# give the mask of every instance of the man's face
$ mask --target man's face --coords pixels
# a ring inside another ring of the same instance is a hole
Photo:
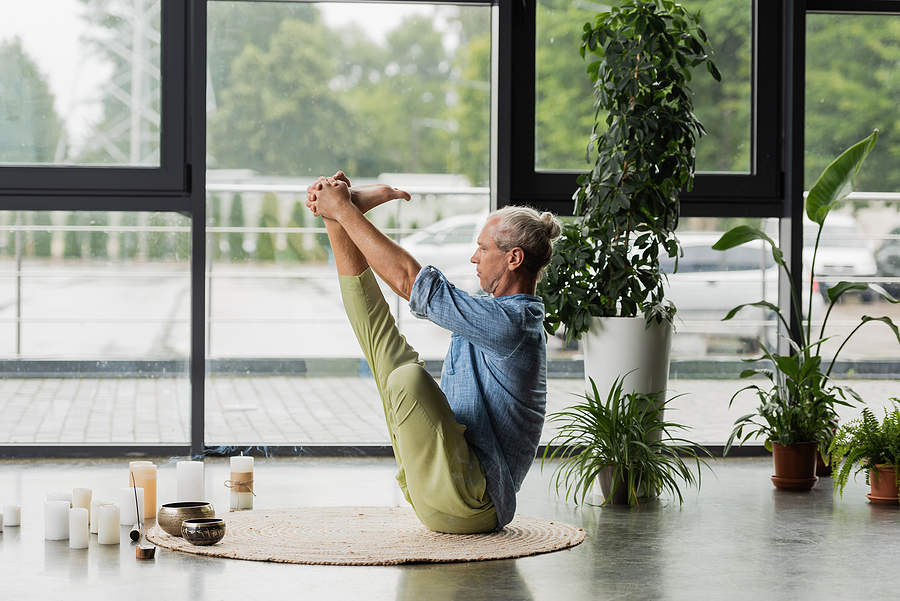
[[[499,218],[493,217],[488,219],[477,240],[478,247],[470,261],[476,265],[476,273],[480,281],[481,289],[490,294],[495,294],[502,279],[508,272],[508,253],[498,249],[495,239],[495,233]]]

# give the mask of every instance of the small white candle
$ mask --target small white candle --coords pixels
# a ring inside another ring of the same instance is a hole
[[[72,508],[83,508],[89,510],[92,496],[92,490],[88,488],[74,488],[72,494]]]
[[[205,501],[204,486],[204,463],[199,461],[181,461],[176,463],[177,479],[177,489],[176,500],[179,502],[184,502]]]
[[[238,456],[230,457],[230,468],[231,474],[230,483],[231,489],[230,500],[230,508],[233,510],[244,510],[253,509],[253,457]]]
[[[21,514],[19,505],[9,504],[3,506],[4,522],[5,526],[20,526]]]
[[[65,540],[69,538],[69,517],[68,513],[70,509],[69,501],[47,501],[45,504],[44,527],[45,533],[45,540]]]
[[[143,514],[144,518],[156,518],[157,484],[157,466],[151,462],[147,461],[134,461],[129,463],[129,478],[128,485],[144,489],[144,501]]]
[[[89,547],[89,510],[82,507],[69,509],[69,546],[73,549],[83,549]]]
[[[144,489],[129,487],[120,489],[119,508],[120,506],[120,525],[132,526],[137,522],[143,523],[144,519],[143,513],[144,505]],[[137,500],[135,497],[135,489],[137,492]],[[137,512],[140,511],[140,516]]]
[[[118,506],[110,504],[98,507],[98,544],[120,544],[120,510]]]
[[[99,521],[98,510],[100,506],[109,505],[114,504],[110,501],[100,500],[92,500],[89,519],[90,527],[90,534],[98,534],[98,523]]]

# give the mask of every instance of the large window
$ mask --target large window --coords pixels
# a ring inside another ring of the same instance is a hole
[[[9,8],[0,24],[0,374],[0,445],[28,448],[48,444],[80,445],[82,453],[122,444],[135,451],[206,452],[210,445],[385,444],[378,405],[357,403],[375,392],[342,310],[324,228],[302,208],[306,187],[316,176],[344,169],[356,184],[382,181],[408,189],[414,200],[378,208],[371,219],[426,262],[437,264],[460,286],[475,290],[467,259],[487,209],[514,201],[568,213],[591,122],[589,82],[578,49],[581,27],[605,5],[561,0],[360,3],[175,0],[46,0]],[[828,225],[818,296],[840,278],[879,282],[889,291],[900,292],[900,227],[895,142],[899,1],[825,0],[789,4],[748,0],[685,0],[690,10],[700,9],[725,80],[719,85],[701,71],[693,81],[698,114],[710,132],[698,148],[698,174],[693,192],[683,196],[684,263],[669,285],[680,310],[673,353],[676,391],[710,389],[709,374],[731,373],[776,336],[770,314],[752,312],[724,324],[720,316],[740,299],[775,298],[773,267],[758,248],[721,256],[710,252],[712,238],[741,219],[787,236],[796,275],[804,261],[800,199],[822,167],[847,146],[879,127],[881,139],[864,166],[858,189]],[[841,354],[855,373],[895,370],[898,346],[890,328],[870,323]],[[410,316],[402,302],[389,295],[399,326],[437,374],[448,334]],[[865,293],[839,304],[830,322],[839,336],[863,314],[892,314],[893,306]],[[560,376],[580,351],[549,340],[553,402],[565,402],[582,384]],[[722,409],[740,381],[733,377],[716,383]],[[696,438],[719,443],[724,436],[712,431]],[[96,410],[84,421],[86,401]],[[711,410],[698,400],[697,416]]]
[[[339,443],[386,441],[381,428],[361,433],[331,420],[325,429],[313,427],[331,407],[313,391],[295,393],[311,377],[357,376],[367,368],[344,313],[325,226],[305,208],[306,187],[318,176],[345,170],[355,186],[384,181],[412,193],[410,203],[396,202],[374,210],[369,217],[424,261],[442,267],[455,282],[476,292],[478,283],[468,261],[490,203],[492,66],[492,8],[484,5],[210,2],[208,20],[210,78],[207,118],[208,131],[207,344],[210,369],[206,387],[208,416],[206,433],[209,443],[266,443],[265,430],[234,435],[227,423],[237,415],[251,421],[283,411],[288,416],[277,433],[267,434],[284,443],[315,443],[324,438]],[[396,296],[384,287],[400,329],[427,360],[442,359],[450,336],[435,326],[413,318]],[[234,384],[240,378],[244,392],[235,396]],[[372,404],[360,404],[354,411],[368,411]],[[282,393],[271,393],[276,378]]]

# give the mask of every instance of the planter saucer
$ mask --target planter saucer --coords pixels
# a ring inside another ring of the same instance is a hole
[[[866,494],[866,496],[870,502],[874,504],[893,505],[897,505],[900,501],[897,497],[876,497],[871,494]]]
[[[801,491],[811,490],[818,481],[818,477],[807,478],[803,479],[793,479],[776,477],[777,476],[771,476],[771,480],[776,488],[784,490]]]

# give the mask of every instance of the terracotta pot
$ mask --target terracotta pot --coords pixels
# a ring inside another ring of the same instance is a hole
[[[881,504],[899,504],[895,468],[892,466],[879,465],[869,469],[869,477],[871,493],[866,495],[870,502]]]
[[[805,443],[796,443],[788,445],[783,445],[773,442],[773,460],[775,472],[771,479],[776,488],[784,490],[799,491],[808,491],[815,485],[818,480],[816,473],[817,442]]]

